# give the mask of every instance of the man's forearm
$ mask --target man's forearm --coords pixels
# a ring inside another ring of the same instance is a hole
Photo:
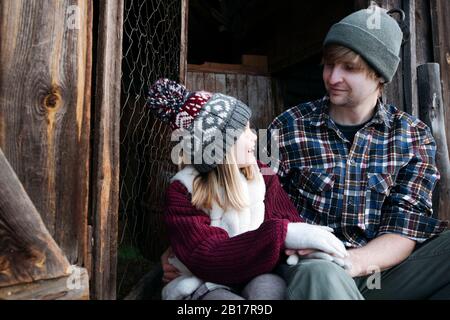
[[[352,265],[352,269],[349,271],[352,277],[362,276],[367,275],[377,269],[381,271],[388,269],[402,262],[411,254],[414,249],[416,242],[405,237],[395,234],[384,234],[371,241],[365,246],[361,248],[353,249],[348,250],[349,254],[349,259]]]

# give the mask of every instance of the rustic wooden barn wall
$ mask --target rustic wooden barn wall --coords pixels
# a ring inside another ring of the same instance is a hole
[[[193,72],[188,69],[187,80],[187,88],[190,90],[203,90],[221,93],[233,96],[245,103],[251,108],[252,112],[251,125],[257,129],[266,129],[276,115],[275,112],[277,111],[275,98],[273,94],[271,77],[264,75],[245,74],[233,73],[224,73],[227,71],[222,71],[222,73],[208,72]]]
[[[2,0],[0,6],[0,145],[51,234],[62,249],[71,264],[84,265],[87,259],[87,227],[88,205],[90,114],[91,42],[92,14],[92,1],[78,0]]]
[[[430,4],[433,47],[433,52],[434,62],[438,63],[440,68],[440,76],[442,84],[442,100],[444,121],[441,122],[445,127],[440,126],[440,130],[446,130],[447,149],[450,149],[450,23],[449,19],[450,15],[450,1],[446,0],[430,0]],[[444,219],[450,220],[450,206],[449,187],[442,184],[449,181],[448,168],[450,165],[447,154],[446,157],[441,156],[438,160],[446,159],[445,164],[441,168],[441,174],[445,175],[445,179],[441,179],[440,184],[441,184],[439,197],[440,202],[439,211],[439,216]],[[432,111],[436,113],[437,110]]]
[[[447,133],[447,141],[450,141],[450,1],[446,0],[430,0],[431,20],[432,29],[433,49],[434,62],[439,63],[440,67],[442,83],[443,99],[445,110],[445,125]],[[450,208],[450,202],[448,207],[446,208]]]

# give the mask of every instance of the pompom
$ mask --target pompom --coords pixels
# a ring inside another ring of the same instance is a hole
[[[167,79],[160,79],[154,83],[150,89],[149,92],[147,103],[153,113],[164,122],[168,122],[172,120],[176,115],[186,99],[189,93],[186,88],[182,85],[174,81]]]

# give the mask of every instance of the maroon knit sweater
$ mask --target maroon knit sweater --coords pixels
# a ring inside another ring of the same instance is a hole
[[[302,222],[294,206],[286,193],[282,188],[276,175],[264,175],[264,181],[266,185],[265,210],[265,220],[257,230],[249,231],[231,238],[223,228],[210,226],[210,217],[204,212],[195,208],[191,203],[191,195],[183,184],[179,181],[174,181],[167,189],[165,218],[172,247],[176,255],[189,269],[195,275],[205,281],[231,285],[244,283],[261,274],[269,272],[276,266],[283,254],[288,222]]]

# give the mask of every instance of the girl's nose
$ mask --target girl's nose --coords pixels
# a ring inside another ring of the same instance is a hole
[[[251,133],[251,137],[253,141],[257,141],[257,135],[256,134],[252,129]]]

